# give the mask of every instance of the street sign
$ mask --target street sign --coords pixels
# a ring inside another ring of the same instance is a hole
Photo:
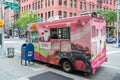
[[[9,2],[5,1],[4,4],[8,6],[12,6],[12,2]]]
[[[43,18],[37,17],[36,20],[39,21],[43,21]]]
[[[11,7],[10,6],[11,10],[17,10],[15,11],[19,10],[19,7]]]
[[[17,3],[5,1],[4,4],[11,7],[11,10],[18,10],[19,8],[19,4]]]

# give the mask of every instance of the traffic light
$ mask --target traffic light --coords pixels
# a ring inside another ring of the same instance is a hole
[[[0,27],[3,27],[4,23],[4,22],[1,18],[0,20]]]

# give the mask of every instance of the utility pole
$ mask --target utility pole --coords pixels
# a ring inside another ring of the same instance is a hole
[[[117,14],[117,18],[116,31],[117,36],[117,40],[116,43],[118,48],[119,46],[117,45],[119,45],[118,41],[119,43],[119,34],[118,36],[119,32],[119,16],[120,4],[120,0],[117,0],[116,3]]]
[[[0,32],[1,30],[0,36],[1,34],[1,50],[0,48],[1,52],[1,56],[5,56],[5,52],[4,39],[4,30],[2,25]],[[4,6],[3,8],[3,0],[0,0],[1,2],[0,1],[1,6],[0,4],[1,8],[1,18],[4,22],[4,16],[3,12],[4,8],[3,10]]]

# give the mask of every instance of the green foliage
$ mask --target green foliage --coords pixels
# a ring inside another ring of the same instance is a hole
[[[110,36],[113,36],[114,32],[114,28],[113,27],[110,31]]]
[[[109,23],[112,23],[116,21],[117,19],[117,12],[110,10],[104,11],[100,9],[99,9],[95,11],[99,14],[100,14],[105,17],[106,21],[107,26]]]
[[[38,17],[37,14],[32,12],[32,13],[24,11],[21,13],[20,14],[18,18],[14,23],[14,25],[17,27],[21,27],[19,28],[25,29],[26,28],[28,24],[32,23],[37,22],[36,18]]]

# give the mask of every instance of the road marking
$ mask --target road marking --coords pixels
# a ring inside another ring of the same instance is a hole
[[[116,53],[120,52],[120,51],[110,51],[105,54],[108,54]]]
[[[118,67],[107,65],[103,65],[101,66],[106,67],[116,69],[120,70],[120,68]]]
[[[44,71],[48,69],[47,67],[43,67],[37,68],[31,68],[29,67],[27,68],[36,72],[39,71]]]
[[[18,79],[16,80],[30,80],[28,78],[22,77]]]

